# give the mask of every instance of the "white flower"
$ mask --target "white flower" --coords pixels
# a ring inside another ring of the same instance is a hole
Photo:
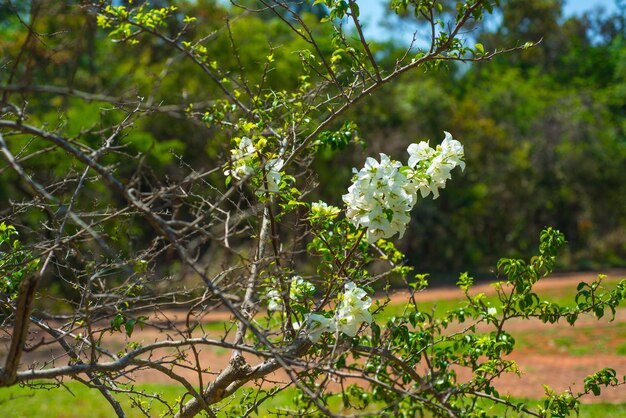
[[[289,299],[300,302],[304,299],[305,296],[314,294],[315,286],[310,282],[305,280],[299,276],[294,276],[291,280],[290,284]],[[266,296],[268,304],[268,311],[273,311],[275,312],[284,310],[283,299],[281,294],[278,290],[272,289],[267,292]]]
[[[310,282],[305,280],[299,276],[295,276],[291,279],[290,292],[290,299],[297,300],[302,300],[305,296],[313,294],[315,290],[315,286]]]
[[[226,176],[230,175],[235,179],[239,180],[254,173],[257,160],[257,151],[250,138],[243,137],[239,140],[238,147],[235,149],[231,150],[231,170],[225,170],[224,173]]]
[[[489,307],[487,310],[487,315],[489,316],[493,316],[497,315],[497,309],[494,307]]]
[[[347,282],[345,286],[345,290],[340,304],[335,315],[337,327],[339,331],[343,332],[351,337],[355,336],[360,326],[363,322],[372,323],[372,317],[368,309],[371,305],[372,301],[364,290],[359,288],[352,282]]]
[[[336,332],[335,318],[328,318],[322,315],[318,314],[309,314],[306,316],[306,320],[309,324],[309,327],[307,336],[313,343],[317,342],[323,333],[328,332]]]
[[[282,311],[283,307],[283,301],[280,292],[276,290],[271,290],[267,292],[268,307],[268,311],[274,311],[272,312]]]
[[[423,141],[417,144],[413,143],[408,146],[407,151],[409,153],[408,166],[414,169],[420,161],[430,160],[436,151],[429,146],[428,142]]]
[[[430,190],[433,194],[433,199],[436,199],[439,195],[438,189],[442,189],[445,188],[446,181],[451,178],[450,172],[454,166],[454,165],[443,157],[443,155],[439,154],[432,160],[430,165],[426,171],[426,175],[430,177],[430,182],[429,186]]]
[[[257,150],[252,143],[251,139],[247,137],[242,137],[239,143],[238,149],[230,151],[235,159],[239,159],[247,157],[255,154]]]
[[[451,179],[451,171],[458,165],[463,171],[465,167],[463,146],[460,142],[454,139],[450,133],[444,131],[445,136],[441,144],[435,149],[430,148],[427,143],[423,142],[419,144],[412,144],[406,149],[410,156],[408,161],[409,166],[415,169],[413,176],[409,176],[419,190],[423,198],[432,193],[435,200],[439,195],[439,189],[445,188],[447,180]]]
[[[308,314],[305,321],[309,324],[308,337],[313,343],[317,342],[322,334],[326,332],[335,332],[340,331],[351,337],[356,336],[359,328],[363,322],[371,324],[372,320],[371,314],[368,310],[372,303],[371,299],[363,289],[359,288],[352,282],[346,282],[343,294],[339,296],[341,302],[337,307],[334,316],[331,318],[318,314]]]
[[[462,145],[459,141],[455,140],[449,132],[444,131],[445,137],[441,145],[441,154],[449,161],[455,165],[453,167],[460,166],[462,171],[464,170],[465,166],[465,162],[463,161],[464,155],[464,149]]]
[[[254,173],[255,170],[253,166],[248,165],[245,163],[241,163],[243,164],[240,164],[236,167],[230,172],[235,179],[239,180],[250,175]]]
[[[266,163],[265,167],[266,171],[267,191],[275,193],[279,191],[279,186],[281,178],[281,172],[280,172],[285,162],[281,159],[271,159]]]
[[[237,148],[231,150],[231,157],[230,168],[225,170],[224,174],[239,180],[252,175],[256,172],[259,166],[259,158],[258,151],[250,138],[244,137],[238,140]],[[279,191],[279,187],[282,176],[281,171],[284,165],[284,161],[279,158],[267,160],[264,168],[265,176],[264,180],[267,185],[267,192],[276,193]],[[261,193],[266,189],[263,185],[257,192]]]

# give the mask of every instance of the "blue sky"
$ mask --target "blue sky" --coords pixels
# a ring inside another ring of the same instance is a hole
[[[366,24],[366,32],[370,37],[380,40],[388,39],[391,34],[389,29],[382,27],[379,23],[384,14],[383,4],[389,2],[384,0],[358,0],[361,13],[361,22],[370,24]],[[580,14],[601,7],[609,11],[616,11],[615,0],[565,0],[564,14],[568,16]],[[408,28],[396,27],[392,37],[397,40],[411,39],[412,33]]]
[[[608,10],[614,10],[616,9],[614,0],[570,0],[565,2],[565,13],[569,15],[574,14],[582,13],[588,10],[593,9],[598,6],[603,7]]]

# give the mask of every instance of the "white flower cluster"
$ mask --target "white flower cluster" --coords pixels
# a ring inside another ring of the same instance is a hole
[[[418,144],[412,144],[406,149],[409,154],[408,166],[415,171],[411,179],[416,182],[423,198],[432,193],[435,200],[439,195],[438,190],[445,188],[446,181],[451,178],[450,172],[458,165],[463,171],[465,167],[464,156],[464,150],[462,145],[459,141],[455,140],[449,132],[445,132],[445,137],[441,144],[435,149],[431,148],[428,143],[423,141]]]
[[[294,276],[291,280],[290,286],[289,299],[294,301],[301,302],[305,296],[312,295],[315,291],[315,286],[310,282],[304,279],[300,276]],[[268,303],[268,311],[282,311],[284,308],[281,293],[277,290],[269,290],[266,295]]]
[[[259,163],[259,158],[257,150],[249,137],[242,137],[239,141],[238,145],[236,149],[231,150],[231,168],[224,171],[225,176],[231,176],[235,179],[240,180],[255,173]],[[281,171],[284,165],[284,160],[279,159],[270,159],[265,165],[265,177],[267,185],[267,191],[275,193],[279,191],[279,187],[281,179]],[[259,192],[265,191],[265,187],[260,187]]]
[[[257,150],[254,146],[250,138],[246,137],[242,137],[239,141],[238,146],[236,149],[231,150],[231,165],[232,169],[228,169],[223,172],[227,176],[231,176],[237,180],[239,180],[254,173],[258,161]]]
[[[283,307],[283,301],[280,292],[273,289],[268,291],[266,297],[267,297],[268,305],[267,310],[273,312],[282,311]]]
[[[317,342],[323,333],[328,332],[342,332],[351,337],[355,336],[360,326],[363,322],[372,323],[372,317],[368,309],[372,303],[371,299],[363,289],[359,288],[352,282],[346,282],[344,292],[340,297],[341,301],[337,308],[333,317],[329,318],[320,314],[311,314],[307,315],[307,322],[309,323],[308,338],[313,342]]]
[[[368,157],[361,171],[354,170],[353,184],[349,188],[343,199],[347,207],[346,216],[356,227],[361,226],[367,228],[367,240],[371,243],[381,238],[388,238],[398,233],[401,238],[410,219],[409,213],[417,201],[417,189],[424,198],[432,193],[434,199],[439,196],[438,190],[444,188],[447,180],[451,178],[451,170],[457,166],[465,168],[463,148],[459,141],[454,140],[449,132],[445,132],[444,141],[434,149],[425,142],[411,144],[407,149],[409,154],[408,167],[399,162],[391,159],[386,154],[380,153],[380,162]]]
[[[387,155],[380,153],[381,161],[368,157],[363,168],[355,174],[352,185],[348,188],[348,193],[342,196],[347,206],[347,216],[354,225],[367,228],[367,238],[369,242],[374,242],[380,238],[389,238],[397,232],[402,236],[406,225],[410,221],[409,213],[416,201],[416,186],[401,170],[402,166],[400,162],[391,160]]]
[[[279,187],[281,178],[281,171],[285,162],[281,159],[271,159],[265,164],[267,187],[267,191],[275,193],[279,191]],[[259,191],[263,191],[262,187]]]

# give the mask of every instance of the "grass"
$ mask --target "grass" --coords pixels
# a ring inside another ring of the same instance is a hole
[[[111,406],[97,390],[88,388],[77,382],[69,382],[60,386],[36,389],[16,386],[0,389],[0,417],[23,418],[35,417],[40,418],[109,418],[115,415]],[[278,393],[272,398],[264,402],[259,408],[255,416],[264,417],[276,416],[276,411],[295,408],[294,399],[295,389],[288,389]],[[171,404],[176,402],[185,391],[180,386],[164,384],[142,384],[133,386],[137,391],[144,391],[148,394],[157,394],[164,400]],[[121,394],[114,395],[121,404],[128,418],[137,418],[146,416],[127,395]],[[150,402],[143,401],[141,406],[149,411],[151,417],[159,417],[168,410],[162,403],[155,401]],[[243,405],[244,395],[241,391],[238,395],[228,398],[216,407],[228,409]],[[340,398],[333,398],[330,406],[339,411]],[[231,418],[225,412],[218,413],[218,417]]]
[[[573,285],[565,289],[561,288],[547,289],[537,292],[539,297],[543,300],[555,303],[564,306],[575,306],[575,297],[577,293],[576,286]],[[433,301],[428,301],[418,302],[420,311],[429,313],[433,311],[440,314],[457,308],[466,301],[461,290],[459,290],[457,298],[448,299]],[[404,310],[405,305],[401,304],[390,305],[390,304],[379,314],[378,319],[384,321],[393,316],[400,316]],[[602,282],[605,289],[610,290],[614,289],[618,282],[623,279],[606,279]],[[500,303],[496,294],[491,294],[484,298],[485,303],[498,307]],[[592,282],[591,277],[585,282]],[[549,281],[550,277],[541,280]],[[473,296],[474,292],[470,291]]]
[[[626,417],[626,404],[605,404],[601,403],[597,404],[582,405],[580,409],[580,413],[579,417],[584,418],[596,418],[619,417]]]
[[[626,417],[626,404],[618,404],[598,403],[596,404],[586,404],[580,405],[580,411],[579,418],[605,418],[609,417],[613,418]],[[520,417],[530,417],[530,415],[522,413],[519,414],[515,412],[507,411],[502,406],[493,407],[493,410],[489,412],[495,416]],[[537,410],[533,406],[537,405],[537,401],[527,401],[531,410]],[[574,413],[569,416],[576,416]],[[512,401],[516,402],[518,401],[514,400]]]
[[[62,386],[37,389],[16,386],[0,389],[0,417],[23,418],[109,418],[115,415],[112,407],[97,390],[88,388],[77,382],[68,382]],[[181,386],[166,384],[142,384],[134,386],[135,390],[157,395],[170,404],[175,405],[185,391]],[[257,416],[273,416],[269,411],[287,407],[293,403],[294,390],[280,392],[273,398],[264,403]],[[128,418],[137,418],[146,416],[129,396],[124,394],[116,394],[115,396],[121,404]],[[169,410],[162,403],[155,400],[149,402],[143,399],[142,407],[149,412],[151,417],[159,417]],[[234,403],[240,403],[242,396],[228,398],[220,406],[228,406]],[[227,417],[223,413],[217,415]],[[186,397],[185,402],[191,398]]]
[[[78,382],[70,382],[60,387],[52,387],[48,389],[34,389],[16,386],[0,389],[0,416],[16,418],[76,418],[80,417],[101,418],[109,418],[115,415],[111,406],[97,390],[88,388]],[[169,402],[173,402],[184,393],[184,388],[173,385],[167,385],[145,384],[136,387],[150,393],[157,393]],[[127,395],[115,395],[120,401],[129,418],[146,416],[133,403]],[[151,402],[151,416],[157,417],[167,409],[161,403]]]
[[[18,386],[0,389],[0,416],[15,418],[81,418],[85,417],[96,418],[108,418],[114,416],[112,408],[96,390],[90,389],[76,382],[70,382],[61,387],[36,390]],[[613,404],[600,403],[581,405],[579,416],[583,418],[626,417],[626,404]],[[276,411],[293,406],[294,390],[285,390],[263,405],[255,416],[262,417],[268,417],[277,416]],[[144,390],[150,393],[157,393],[169,402],[174,402],[183,392],[180,387],[173,385],[137,385],[135,389]],[[116,395],[129,418],[136,418],[146,416],[124,395]],[[153,401],[151,405],[150,416],[158,417],[167,410],[158,403]],[[501,407],[494,407],[491,413],[497,415],[505,416],[505,410]],[[241,397],[235,397],[225,401],[223,405],[241,402]],[[537,401],[527,401],[532,406]],[[523,415],[513,415],[509,412],[507,416],[525,416]],[[224,413],[217,416],[226,417]]]
[[[584,356],[600,354],[626,355],[626,342],[619,341],[626,341],[626,323],[620,322],[610,322],[606,319],[611,314],[607,312],[607,316],[597,323],[590,326],[578,324],[575,328],[569,326],[547,326],[540,330],[517,331],[513,332],[516,342],[516,349],[530,349],[540,354],[559,352],[574,356]],[[418,302],[419,311],[440,315],[464,305],[466,301],[460,290],[458,297],[443,300]],[[537,293],[542,300],[556,303],[562,306],[575,306],[576,285],[565,289],[546,289]],[[377,314],[376,319],[379,324],[384,323],[392,317],[401,315],[404,311],[406,304],[390,304]],[[488,305],[499,307],[500,303],[496,295],[487,295],[484,300]],[[620,280],[616,279],[611,280],[605,279],[603,285],[608,290],[612,290]]]
[[[573,356],[611,355],[626,356],[626,332],[626,323],[620,322],[609,322],[603,321],[593,326],[559,327],[545,328],[540,331],[519,331],[514,334],[517,349],[530,349],[539,354],[544,354],[558,352]]]

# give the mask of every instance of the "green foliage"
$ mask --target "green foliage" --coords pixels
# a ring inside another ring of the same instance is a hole
[[[148,318],[141,315],[136,318],[127,318],[124,314],[118,313],[111,321],[111,331],[122,331],[122,326],[124,329],[124,331],[128,337],[131,337],[136,325],[137,325],[143,330],[145,322]]]
[[[151,8],[148,2],[129,9],[125,6],[116,6],[108,5],[103,9],[103,13],[97,16],[97,25],[102,28],[110,29],[109,36],[116,40],[125,42],[127,41],[131,44],[137,44],[140,40],[134,39],[142,30],[151,31],[161,27],[165,26],[167,18],[177,10],[177,6],[173,6],[158,8]],[[185,23],[190,23],[194,20],[185,16]]]
[[[352,140],[356,143],[360,143],[358,135],[358,129],[355,123],[348,121],[347,120],[340,129],[336,131],[324,131],[319,134],[318,140],[320,147],[329,147],[333,150],[342,150],[346,148]]]
[[[611,386],[616,386],[620,381],[616,378],[617,374],[615,370],[610,368],[605,368],[585,378],[584,383],[584,390],[592,392],[595,396],[599,396],[601,392],[600,386],[604,386],[606,387]]]
[[[412,416],[419,411],[428,411],[436,415],[451,413],[467,416],[489,416],[489,407],[480,399],[486,397],[498,397],[509,412],[528,411],[528,404],[510,402],[497,391],[493,384],[497,377],[507,373],[519,373],[516,363],[506,357],[516,348],[516,340],[506,329],[506,323],[515,318],[535,318],[549,324],[565,319],[573,325],[582,313],[594,313],[599,319],[606,308],[612,309],[624,299],[623,287],[626,283],[621,281],[613,291],[606,290],[600,285],[602,278],[590,284],[581,284],[575,297],[575,306],[569,307],[542,299],[533,289],[540,280],[547,280],[557,261],[557,253],[565,244],[564,235],[549,227],[540,234],[539,254],[527,261],[516,259],[501,259],[497,264],[503,280],[496,283],[497,299],[488,302],[483,294],[472,295],[473,280],[464,272],[457,283],[466,294],[466,303],[458,303],[444,314],[440,311],[435,315],[417,304],[409,304],[401,315],[391,318],[383,329],[372,326],[372,337],[363,337],[353,344],[353,350],[358,353],[384,347],[404,361],[407,367],[399,368],[391,357],[368,357],[364,368],[376,374],[378,382],[402,382],[404,390],[410,388],[409,393],[419,393],[420,397],[406,396],[403,392],[397,393],[385,386],[374,384],[371,392],[354,388],[347,396],[353,403],[347,402],[353,407],[359,404],[356,399],[363,399],[364,404],[398,405],[381,409],[387,413]],[[565,416],[578,411],[580,397],[587,393],[599,394],[600,386],[615,386],[621,383],[611,368],[602,370],[585,379],[583,392],[558,394],[546,387],[546,398],[537,411],[541,416]],[[470,369],[474,380],[468,383],[457,380],[458,367]],[[425,401],[429,393],[450,397],[446,404]],[[588,287],[598,290],[593,297],[589,296],[581,304],[581,289]],[[451,333],[446,331],[450,325],[467,323],[463,331]],[[424,363],[428,371],[426,375],[415,375],[414,370]],[[491,330],[477,328],[481,322],[489,323]],[[358,361],[347,367],[357,367]],[[369,348],[359,348],[361,344]]]
[[[17,239],[18,233],[16,229],[12,225],[8,225],[4,222],[0,222],[0,293],[8,296],[12,298],[16,296],[21,282],[27,274],[32,274],[37,270],[39,263],[39,259],[33,257],[32,253],[22,245],[22,243]]]

